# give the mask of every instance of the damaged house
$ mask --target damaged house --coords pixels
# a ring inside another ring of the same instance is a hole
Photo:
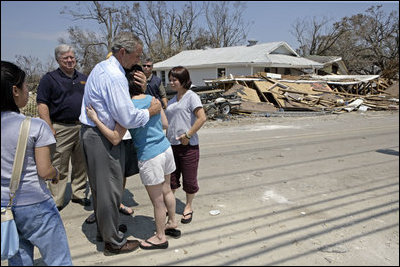
[[[261,72],[276,74],[289,75],[316,74],[318,70],[324,67],[323,63],[317,62],[300,56],[284,41],[258,44],[254,41],[250,41],[248,45],[218,48],[209,48],[198,50],[189,50],[183,51],[161,62],[154,64],[154,70],[157,76],[161,78],[164,85],[168,84],[168,73],[171,68],[181,65],[185,67],[189,70],[193,85],[198,86],[205,86],[204,80],[217,79],[215,78],[245,75],[252,75]]]
[[[346,66],[341,57],[335,56],[326,56],[312,55],[308,55],[310,56],[306,56],[306,58],[320,63],[324,65],[323,68],[319,69],[317,73],[319,75],[337,74],[338,75],[348,75],[349,73]]]

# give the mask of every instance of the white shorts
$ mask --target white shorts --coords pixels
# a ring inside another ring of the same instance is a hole
[[[170,174],[175,171],[176,168],[174,160],[173,152],[171,146],[166,151],[162,153],[151,159],[143,161],[138,161],[139,172],[142,183],[146,186],[160,184],[164,182],[165,180],[164,176]]]

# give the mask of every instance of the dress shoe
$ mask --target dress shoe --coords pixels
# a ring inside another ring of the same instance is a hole
[[[137,247],[138,249],[140,244],[138,240],[127,240],[127,242],[120,248],[113,248],[111,244],[112,243],[106,243],[104,249],[104,254],[105,256],[109,256],[117,254],[128,253],[133,251],[137,249]]]
[[[83,206],[90,206],[91,202],[89,199],[85,198],[81,199],[72,199],[71,201],[75,203],[77,203]]]
[[[123,233],[126,233],[127,231],[127,226],[124,224],[120,224],[122,225],[119,225],[118,229]],[[98,232],[97,231],[96,240],[96,241],[101,242],[103,241],[103,239],[100,233]]]

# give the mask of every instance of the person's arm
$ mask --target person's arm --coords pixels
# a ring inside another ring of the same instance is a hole
[[[45,121],[50,127],[51,130],[54,136],[56,136],[56,132],[54,128],[53,127],[50,117],[49,112],[50,114],[49,109],[47,105],[43,103],[39,103],[37,104],[39,117]]]
[[[53,185],[54,184],[58,183],[59,179],[59,174],[58,170],[54,167],[52,166],[51,159],[50,150],[50,146],[44,146],[42,147],[36,147],[35,150],[35,158],[38,175],[42,178],[46,180],[52,180]]]
[[[168,122],[167,118],[163,109],[162,108],[160,115],[161,113],[161,120],[163,128],[163,129],[167,129],[168,127]]]
[[[118,145],[122,139],[125,134],[127,129],[122,127],[120,124],[116,123],[115,129],[113,130],[112,130],[107,127],[98,119],[96,111],[90,106],[85,108],[88,116],[96,125],[104,136],[114,145]]]
[[[168,99],[165,97],[161,98],[161,99],[163,106],[163,108],[166,109],[168,104]]]
[[[159,96],[160,94],[162,104],[164,109],[166,109],[168,104],[168,100],[166,95],[166,91],[165,88],[162,83],[161,83],[159,87]]]
[[[206,115],[203,107],[199,107],[194,110],[194,113],[196,117],[195,123],[193,125],[187,132],[178,137],[177,136],[177,140],[180,140],[181,144],[186,145],[188,145],[190,140],[190,137],[194,135],[204,124],[206,121]]]

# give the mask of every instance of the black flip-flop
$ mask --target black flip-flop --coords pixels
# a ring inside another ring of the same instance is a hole
[[[181,231],[179,229],[169,228],[170,229],[165,229],[165,235],[167,235],[175,238],[179,238],[181,235]]]
[[[181,221],[181,223],[186,224],[190,223],[192,220],[193,215],[193,211],[190,212],[182,215],[185,217],[189,215],[191,215],[190,218],[186,219],[182,218]]]
[[[147,250],[160,249],[164,249],[168,248],[168,241],[165,242],[160,244],[155,244],[147,240],[143,241],[145,242],[151,245],[152,246],[143,246],[141,243],[139,244],[140,248]]]

